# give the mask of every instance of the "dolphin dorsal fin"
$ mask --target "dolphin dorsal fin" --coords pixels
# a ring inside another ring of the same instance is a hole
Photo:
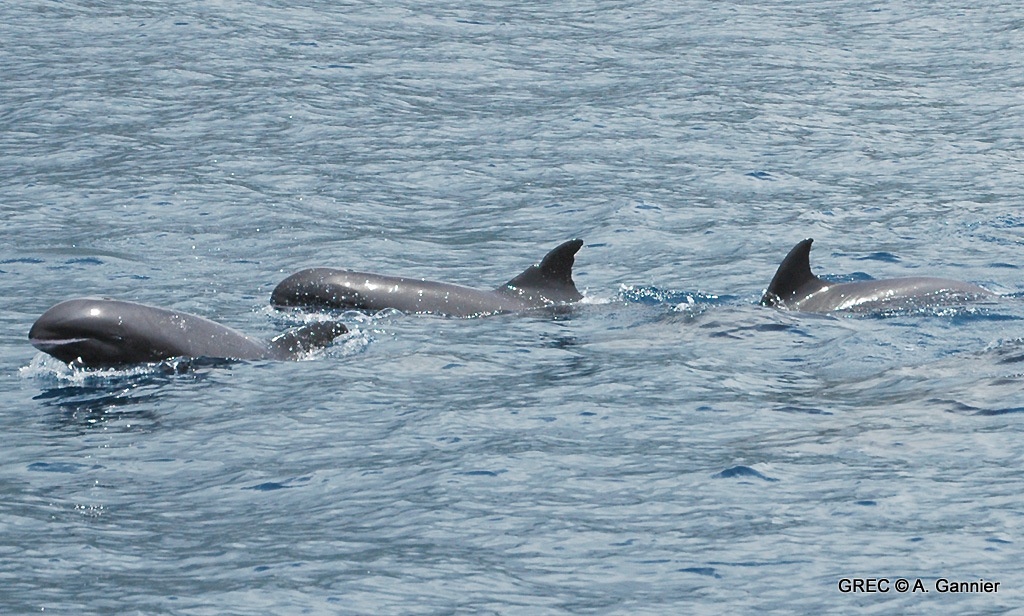
[[[290,330],[272,339],[268,345],[274,358],[292,358],[300,354],[327,346],[337,337],[348,332],[348,328],[342,323],[335,321],[321,321]]]
[[[787,255],[780,265],[763,297],[760,303],[765,306],[774,306],[784,304],[795,296],[799,291],[803,294],[809,294],[826,285],[810,271],[809,255],[813,239],[809,238],[798,243]]]
[[[538,264],[531,266],[514,278],[496,289],[500,292],[522,295],[538,295],[551,302],[567,302],[578,301],[583,297],[577,289],[572,279],[572,270],[575,255],[583,245],[582,239],[573,239],[562,244],[550,251]]]

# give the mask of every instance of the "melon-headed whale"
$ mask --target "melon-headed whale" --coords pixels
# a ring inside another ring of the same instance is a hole
[[[302,307],[375,311],[391,308],[408,313],[423,313],[456,317],[468,317],[494,313],[518,311],[576,301],[583,299],[572,279],[574,256],[583,245],[583,240],[575,239],[564,243],[549,252],[542,260],[506,283],[492,290],[483,290],[453,284],[328,268],[314,268],[298,271],[281,282],[272,292],[271,303],[276,307]]]
[[[29,332],[30,343],[40,350],[62,361],[85,367],[107,367],[133,363],[154,362],[176,357],[252,360],[261,359],[292,359],[304,352],[328,345],[335,338],[346,332],[347,328],[339,322],[319,322],[286,332],[265,343],[233,329],[196,315],[125,301],[91,298],[82,298],[64,301],[50,308],[36,320]]]
[[[931,277],[912,277],[839,283],[828,282],[817,277],[811,272],[809,260],[812,239],[805,239],[797,244],[784,259],[760,301],[761,305],[811,312],[824,313],[843,310],[869,312],[910,305],[948,305],[995,298],[997,295],[979,286],[967,282]]]

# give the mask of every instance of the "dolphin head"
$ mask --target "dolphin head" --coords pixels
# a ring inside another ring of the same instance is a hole
[[[29,336],[31,344],[40,350],[64,362],[92,366],[109,366],[121,364],[156,361],[167,356],[166,344],[147,333],[146,322],[152,321],[144,314],[140,322],[139,315],[132,312],[138,308],[132,303],[98,299],[74,299],[57,304],[40,316],[30,329]]]

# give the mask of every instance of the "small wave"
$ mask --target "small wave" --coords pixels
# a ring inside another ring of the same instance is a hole
[[[88,465],[79,463],[67,462],[36,462],[27,466],[28,471],[55,473],[74,474],[84,470],[102,468],[97,465]]]
[[[274,491],[282,489],[287,489],[291,487],[281,483],[275,482],[267,482],[244,488],[245,490],[264,491],[262,492],[270,491]]]
[[[864,255],[853,256],[852,259],[859,261],[879,261],[889,263],[899,263],[900,261],[899,257],[889,252],[875,252]]]
[[[74,367],[43,353],[37,353],[28,365],[19,369],[20,378],[49,380],[65,386],[87,387],[109,385],[116,382],[157,375],[180,374],[189,371],[198,362],[189,358],[174,358],[154,363],[137,364],[130,366],[114,368],[86,368]]]
[[[712,567],[686,567],[678,570],[679,572],[690,573],[720,579],[722,576]]]
[[[754,478],[769,482],[776,482],[780,480],[767,476],[750,467],[739,465],[724,470],[714,475],[715,478]]]
[[[647,305],[672,304],[677,307],[720,302],[723,298],[719,296],[697,292],[675,291],[662,289],[651,286],[636,286],[622,285],[618,294],[619,300],[628,303],[637,303]]]
[[[584,305],[604,305],[613,303],[618,300],[614,297],[602,297],[589,294],[589,289],[584,289],[583,292],[584,297],[577,303]]]
[[[1013,408],[995,409],[981,409],[974,413],[974,415],[983,416],[996,416],[1012,414],[1024,413],[1024,407],[1011,407]]]

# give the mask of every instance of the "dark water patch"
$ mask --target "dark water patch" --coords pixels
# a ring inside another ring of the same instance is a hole
[[[1004,214],[996,217],[992,222],[992,226],[996,228],[1019,228],[1024,227],[1024,216]]]
[[[717,579],[721,579],[722,576],[712,567],[688,567],[684,568],[678,569],[679,572],[696,574]]]
[[[50,419],[55,430],[82,433],[98,429],[106,430],[114,429],[120,432],[150,432],[161,424],[162,414],[158,409],[162,400],[175,390],[170,385],[192,386],[205,384],[209,376],[216,373],[210,370],[195,370],[191,362],[163,362],[120,369],[104,369],[98,370],[71,368],[47,357],[38,365],[33,361],[32,376],[47,381],[56,381],[58,385],[45,388],[32,398],[44,406],[58,411]]]
[[[795,329],[793,325],[778,323],[771,323],[769,324],[759,324],[754,327],[754,331],[768,332],[789,331]]]
[[[819,277],[823,280],[832,283],[840,284],[852,282],[856,282],[871,281],[876,280],[870,275],[863,272],[855,272],[847,274],[820,274]]]
[[[147,407],[134,408],[130,409],[120,408],[129,404],[134,406],[148,404],[157,399],[156,395],[132,397],[130,400],[122,399],[113,404],[104,400],[95,400],[84,403],[63,404],[59,407],[60,413],[53,418],[53,426],[55,430],[81,434],[95,430],[138,433],[155,431],[163,419],[161,414]]]
[[[293,488],[298,484],[304,484],[310,482],[311,476],[302,476],[280,482],[271,481],[241,488],[244,490],[250,490],[263,492],[267,492]]]
[[[1017,348],[1014,344],[1014,348],[1008,347],[1009,346],[996,349],[995,353],[1002,356],[997,359],[997,363],[1002,365],[1013,364],[1024,362],[1024,350]]]
[[[952,316],[951,321],[954,325],[967,325],[972,323],[985,322],[989,322],[1002,323],[1022,320],[1020,316],[1016,315],[998,312],[993,312],[989,309],[991,305],[987,304],[983,306],[971,306],[957,307],[950,309],[942,309],[938,308],[934,309],[936,313],[935,316],[946,317]]]
[[[747,466],[740,465],[726,469],[714,475],[712,477],[730,479],[737,478],[741,479],[746,478],[751,478],[758,479],[769,482],[776,482],[780,480],[765,475],[754,469]]]
[[[767,560],[763,561],[712,561],[707,564],[712,565],[726,567],[724,566],[734,567],[755,568],[778,565],[788,565],[809,562],[806,560]]]
[[[924,404],[945,407],[948,412],[959,413],[975,413],[980,410],[979,407],[969,405],[956,400],[938,399],[934,398],[926,401]]]
[[[245,490],[251,490],[265,492],[291,488],[291,486],[276,482],[265,482],[257,485],[241,488]]]
[[[60,462],[55,463],[37,462],[28,465],[27,470],[38,472],[61,473],[74,474],[83,470],[101,468],[96,465],[89,465],[76,463]]]
[[[1024,412],[1024,407],[1011,407],[1013,408],[997,409],[983,409],[974,413],[974,415],[985,416],[995,416],[1015,414]]]
[[[701,325],[700,327],[706,329],[717,329],[721,330],[708,335],[713,338],[728,338],[738,340],[743,340],[764,333],[784,332],[806,338],[814,337],[803,328],[793,324],[781,323],[760,323],[736,326],[731,324],[727,324],[716,320]]]
[[[833,415],[832,412],[816,408],[805,407],[793,405],[783,405],[781,406],[773,407],[772,410],[776,412],[801,414],[814,415]]]
[[[874,252],[869,254],[852,257],[853,260],[860,261],[878,261],[888,263],[898,263],[901,261],[899,257],[889,252]]]
[[[754,171],[744,174],[748,177],[764,181],[775,181],[774,176],[770,172],[764,171]]]
[[[74,418],[84,421],[88,424],[94,424],[109,413],[123,410],[134,405],[155,403],[160,397],[160,393],[155,389],[136,382],[126,387],[113,386],[109,387],[75,386],[54,388],[45,390],[33,398],[47,406],[60,409],[67,419]]]
[[[469,471],[462,471],[456,472],[457,475],[470,476],[493,477],[497,477],[501,474],[505,473],[505,470],[494,471],[486,470],[473,470]]]

